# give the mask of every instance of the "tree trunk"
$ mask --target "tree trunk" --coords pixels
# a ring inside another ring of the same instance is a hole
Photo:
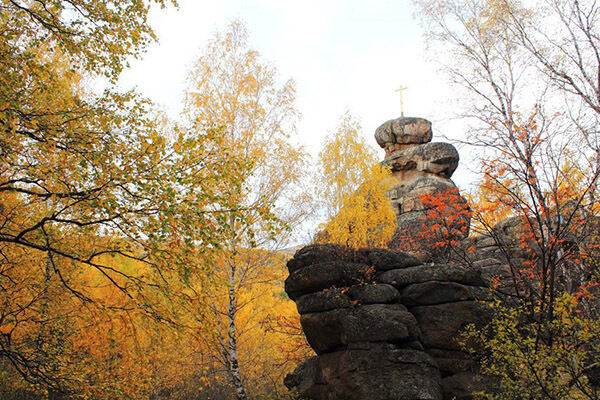
[[[237,306],[237,301],[235,293],[235,268],[233,265],[230,269],[229,285],[229,305],[227,315],[229,324],[228,335],[228,347],[229,371],[234,388],[235,388],[237,400],[247,400],[247,395],[243,383],[240,371],[238,359],[236,334],[235,317]]]

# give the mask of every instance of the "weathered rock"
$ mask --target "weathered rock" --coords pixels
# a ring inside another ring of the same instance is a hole
[[[379,274],[377,278],[378,282],[390,284],[398,288],[403,288],[409,285],[431,281],[440,281],[461,283],[466,285],[479,286],[485,286],[485,282],[481,276],[481,271],[456,265],[446,265],[430,264],[421,266],[387,271]]]
[[[491,284],[496,278],[500,278],[502,280],[511,278],[512,275],[509,266],[499,260],[495,258],[485,258],[473,262],[473,266],[481,271],[482,276],[486,282],[486,283]]]
[[[517,294],[515,283],[515,280],[511,271],[511,266],[507,263],[503,263],[494,258],[486,258],[474,262],[473,265],[481,270],[482,276],[488,285],[495,288],[494,292],[496,296],[500,295],[507,296],[513,296]],[[511,258],[510,261],[514,265],[516,270],[520,270],[524,264],[526,260],[525,259]]]
[[[460,284],[455,282],[430,281],[422,283],[412,284],[403,289],[401,295],[401,302],[407,306],[416,305],[432,305],[466,300],[485,299],[489,294],[489,289],[485,288]]]
[[[304,398],[307,398],[313,400],[328,400],[329,398],[327,387],[320,379],[320,371],[317,357],[314,356],[309,358],[302,364],[284,378],[284,385],[291,390],[293,390]]]
[[[426,237],[431,239],[431,244],[444,240],[443,236],[438,239],[433,237],[440,229],[432,229],[433,225],[442,226],[448,225],[454,240],[458,240],[468,236],[470,225],[470,215],[465,212],[466,206],[466,200],[458,194],[457,190],[452,181],[433,175],[420,177],[413,181],[401,183],[386,192],[393,209],[397,215],[397,229],[392,241],[391,246],[402,244],[409,238],[421,238]],[[444,198],[451,198],[446,207],[433,213],[429,211],[432,206],[426,199],[432,199],[432,195]],[[449,219],[452,223],[448,224]]]
[[[485,248],[495,246],[502,245],[503,243],[502,239],[491,237],[486,235],[482,235],[478,237],[479,239],[474,242],[474,245],[478,248]]]
[[[402,117],[396,119],[387,121],[376,129],[375,136],[377,143],[389,153],[402,147],[400,147],[394,145],[411,144],[420,144],[430,142],[432,137],[431,123],[425,119],[419,118]]]
[[[428,219],[426,211],[414,211],[410,212],[405,212],[397,216],[397,227],[395,236],[402,237],[417,237],[425,229],[434,223],[432,220]],[[401,209],[402,205],[397,202],[398,209]]]
[[[393,207],[400,213],[420,211],[428,209],[423,203],[421,198],[425,195],[431,195],[437,193],[441,193],[455,191],[456,187],[451,180],[442,178],[435,175],[428,175],[426,176],[419,176],[412,180],[408,181],[401,181],[387,192],[387,197],[397,206]]]
[[[360,263],[363,261],[359,257],[354,250],[348,247],[334,244],[314,244],[302,248],[297,251],[292,259],[287,262],[287,267],[290,272],[293,272],[303,267],[314,264],[334,261],[339,262],[343,262],[347,261],[351,262]]]
[[[473,398],[472,393],[474,392],[487,391],[488,393],[497,386],[497,382],[493,379],[471,372],[462,372],[446,377],[442,380],[443,392],[443,396],[444,400],[469,400]]]
[[[481,269],[492,264],[491,260],[485,265],[476,264],[474,268],[457,265],[432,264],[416,265],[420,260],[401,253],[378,249],[361,249],[352,253],[336,247],[332,248],[341,260],[331,259],[331,249],[321,246],[299,253],[306,259],[312,258],[311,263],[292,269],[285,285],[291,298],[295,298],[301,315],[301,324],[309,343],[319,356],[316,362],[311,361],[286,378],[286,385],[295,388],[301,395],[310,400],[383,399],[442,399],[441,376],[447,389],[442,396],[465,395],[478,381],[475,363],[462,351],[457,339],[467,324],[483,324],[488,321],[488,308],[474,299],[485,298],[487,280],[482,277]],[[388,270],[391,265],[397,268]]]
[[[328,389],[331,393],[330,400],[442,400],[442,395],[440,381],[440,376],[435,363],[427,354],[416,350],[399,348],[391,344],[383,343],[379,344],[369,344],[361,348],[353,348],[320,356],[319,363],[324,382],[328,382]]]
[[[334,288],[318,292],[304,295],[297,298],[295,302],[299,313],[302,314],[327,311],[340,308],[346,308],[351,306],[350,297],[338,288]]]
[[[382,161],[382,165],[391,167],[392,171],[411,170],[415,170],[430,173],[447,178],[450,178],[458,165],[459,159],[459,155],[455,147],[448,143],[427,143],[422,145],[404,149],[397,151]]]
[[[352,300],[357,301],[361,304],[386,304],[395,302],[399,296],[398,290],[392,286],[387,284],[370,284],[366,285],[359,285],[348,288],[348,294]]]
[[[293,301],[301,295],[317,292],[335,286],[348,286],[367,282],[371,280],[370,275],[369,267],[364,264],[357,264],[345,262],[332,261],[311,265],[292,271],[285,282],[285,290]]]
[[[313,349],[319,354],[338,350],[356,342],[398,342],[414,340],[419,338],[420,333],[414,316],[407,311],[405,307],[399,304],[374,304],[344,309],[340,309],[319,313],[314,313],[301,315],[301,324],[307,340]]]
[[[498,284],[498,279],[508,280],[510,272],[507,266],[528,258],[520,253],[518,234],[522,227],[518,220],[497,225],[488,236],[468,238],[470,219],[467,204],[450,178],[458,166],[459,156],[453,145],[446,143],[432,143],[431,122],[420,118],[399,118],[382,124],[375,133],[378,144],[385,149],[386,157],[382,164],[390,166],[395,183],[387,195],[397,215],[398,228],[390,245],[409,249],[407,253],[378,249],[355,250],[333,245],[315,245],[299,250],[288,264],[290,274],[285,284],[286,293],[297,303],[302,327],[309,343],[319,356],[310,360],[287,377],[285,383],[310,400],[433,400],[470,398],[473,390],[490,389],[489,382],[477,374],[477,366],[469,354],[462,351],[458,341],[464,328],[471,323],[479,327],[489,321],[489,309],[482,302],[489,294],[489,286]],[[463,241],[449,252],[438,244],[442,241]],[[497,240],[508,243],[511,251],[503,255]],[[429,200],[433,197],[447,203],[441,208]],[[327,240],[323,233],[319,240]]]
[[[470,225],[470,215],[464,212],[467,204],[465,199],[460,196],[456,187],[450,178],[458,166],[459,155],[455,147],[448,143],[430,143],[432,135],[430,122],[419,118],[399,118],[384,123],[375,131],[375,137],[379,145],[385,149],[386,157],[381,164],[391,167],[392,175],[398,183],[386,193],[398,218],[398,228],[390,246],[404,246],[410,237],[418,237],[425,232],[430,232],[429,228],[441,222],[447,221],[451,218],[455,220],[449,228],[453,241],[467,237]],[[423,200],[440,193],[448,197],[448,207],[440,210],[439,221],[434,221],[423,212],[432,206]],[[433,244],[440,241],[433,239]]]
[[[420,265],[423,264],[421,260],[415,257],[399,251],[394,251],[378,248],[363,248],[358,251],[360,259],[365,261],[368,265],[373,267],[378,271],[382,271],[394,269],[398,269]]]
[[[425,348],[435,348],[461,351],[461,346],[457,340],[460,336],[462,329],[472,323],[482,327],[487,322],[490,316],[490,310],[484,305],[476,301],[463,301],[451,303],[425,306],[417,306],[410,309],[411,313],[415,316],[422,331],[421,339]]]
[[[470,356],[466,353],[459,351],[432,348],[428,348],[426,351],[437,363],[441,373],[442,377],[444,377],[461,372],[471,371],[476,368],[476,362],[472,360]]]
[[[425,351],[424,347],[423,346],[420,341],[421,340],[413,340],[415,341],[410,341],[404,344],[402,344],[402,348],[417,350],[421,351]]]

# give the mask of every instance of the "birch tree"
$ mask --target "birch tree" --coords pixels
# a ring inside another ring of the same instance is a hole
[[[300,183],[305,165],[305,154],[290,143],[289,138],[294,131],[298,113],[294,104],[295,94],[294,84],[291,80],[279,85],[275,69],[260,59],[259,54],[248,47],[248,35],[244,25],[234,21],[226,32],[216,34],[197,61],[189,77],[185,113],[188,123],[200,136],[211,130],[217,130],[222,133],[221,151],[241,157],[247,167],[234,186],[228,189],[229,199],[240,210],[227,221],[227,236],[220,244],[221,253],[215,264],[220,284],[203,300],[214,314],[215,343],[220,349],[219,361],[228,372],[236,399],[245,400],[249,397],[247,384],[244,380],[244,364],[252,361],[242,359],[239,349],[241,337],[249,327],[241,328],[239,314],[241,309],[249,304],[248,299],[240,303],[240,293],[267,278],[259,273],[269,261],[269,252],[250,252],[250,248],[261,247],[274,251],[286,241],[292,227],[304,214],[301,206],[307,202],[303,197]],[[246,321],[257,328],[259,321]]]

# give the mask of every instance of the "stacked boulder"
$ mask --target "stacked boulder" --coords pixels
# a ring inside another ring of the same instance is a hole
[[[424,217],[427,210],[427,205],[423,203],[423,196],[439,193],[456,193],[459,197],[459,203],[466,204],[465,200],[458,195],[458,189],[450,178],[458,166],[459,160],[459,155],[456,149],[452,144],[431,142],[433,134],[430,121],[422,118],[402,117],[397,119],[387,121],[376,129],[375,136],[376,141],[385,151],[385,158],[381,164],[391,168],[392,174],[396,181],[394,185],[388,192],[388,197],[397,216],[398,226],[397,232],[406,235],[418,235],[423,228]],[[468,236],[469,220],[456,222],[467,229],[457,229],[464,237]]]
[[[405,253],[373,248],[356,250],[336,245],[311,245],[298,251],[287,265],[290,274],[285,283],[286,292],[296,303],[307,340],[317,355],[307,361],[285,379],[286,386],[297,391],[302,398],[314,400],[421,400],[468,399],[473,391],[482,389],[487,384],[468,355],[462,351],[458,340],[462,329],[469,324],[484,324],[489,313],[481,302],[488,294],[487,284],[479,269],[457,265],[424,264],[421,260]]]

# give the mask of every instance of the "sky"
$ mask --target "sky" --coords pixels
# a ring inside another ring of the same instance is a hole
[[[410,0],[305,0],[301,1],[275,0],[179,0],[179,9],[152,10],[150,21],[158,36],[159,42],[151,46],[141,60],[135,60],[121,78],[120,85],[124,88],[134,87],[165,109],[171,116],[176,117],[181,109],[186,75],[203,48],[216,31],[223,31],[231,21],[238,19],[246,23],[250,36],[250,45],[278,69],[282,81],[293,78],[297,88],[297,105],[303,116],[297,130],[298,139],[313,155],[318,152],[323,137],[335,129],[342,114],[348,109],[362,121],[363,134],[370,144],[377,146],[373,136],[375,129],[385,121],[400,116],[400,101],[395,89],[402,85],[409,87],[404,93],[404,115],[426,118],[433,122],[434,140],[462,138],[462,133],[448,119],[448,111],[452,106],[451,90],[440,73],[436,55],[427,53],[422,28],[413,16],[415,10]],[[460,167],[453,178],[459,186],[469,185],[474,178]]]

